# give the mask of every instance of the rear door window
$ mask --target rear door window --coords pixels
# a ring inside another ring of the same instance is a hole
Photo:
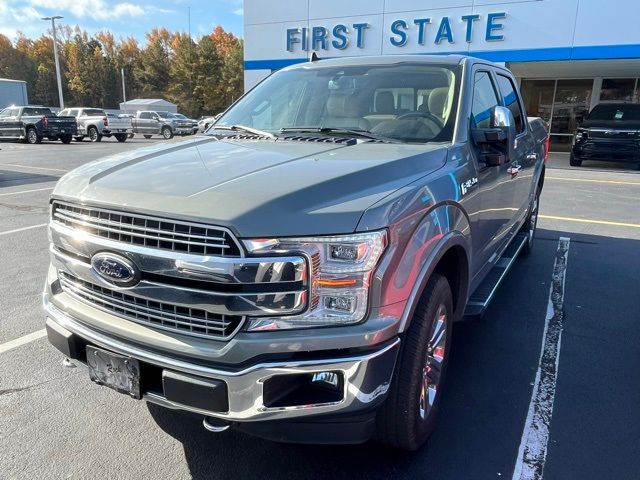
[[[521,134],[525,129],[524,113],[523,113],[517,93],[512,81],[509,77],[499,74],[497,76],[499,88],[504,102],[504,106],[510,109],[514,117],[515,121],[516,131]]]

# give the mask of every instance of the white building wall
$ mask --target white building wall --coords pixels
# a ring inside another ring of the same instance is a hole
[[[475,55],[501,62],[566,61],[574,60],[640,58],[640,0],[431,0],[427,2],[422,0],[244,0],[245,28],[245,87],[251,87],[273,70],[308,58],[312,50],[303,51],[298,42],[291,51],[287,51],[287,29],[325,27],[331,32],[335,25],[344,24],[349,28],[349,43],[345,49],[336,49],[328,41],[328,48],[316,51],[320,57],[391,54],[461,53]],[[493,32],[505,37],[501,40],[486,41],[486,25],[488,14],[504,12],[506,17],[496,21],[504,27]],[[407,41],[403,46],[393,46],[390,38],[397,38],[390,29],[395,20],[405,20]],[[434,43],[439,24],[445,16],[449,19],[453,36],[453,43],[445,39],[438,44]],[[418,44],[418,26],[414,24],[414,19],[431,18],[431,24],[427,26],[424,45]],[[357,48],[353,24],[368,23],[362,48]],[[480,15],[479,19],[473,22],[471,42],[466,41],[466,23],[462,19],[462,15]]]

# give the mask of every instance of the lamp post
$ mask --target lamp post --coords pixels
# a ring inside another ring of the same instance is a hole
[[[61,16],[54,16],[50,17],[43,17],[42,20],[51,21],[53,36],[53,42],[55,63],[58,89],[60,109],[64,109],[64,103],[62,85],[60,69],[58,52],[57,47],[57,38],[56,33],[55,20],[64,18]]]
[[[123,95],[123,101],[125,109],[125,113],[127,113],[127,108],[126,101],[127,103],[126,97],[125,78],[125,74],[124,67],[122,67],[121,70],[122,87]]]

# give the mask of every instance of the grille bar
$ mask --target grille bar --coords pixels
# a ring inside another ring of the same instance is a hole
[[[237,316],[230,316],[215,314],[202,310],[149,300],[99,286],[77,278],[65,272],[59,272],[59,277],[62,288],[66,293],[77,299],[100,309],[138,323],[169,331],[195,336],[208,338],[227,339],[235,333],[243,321],[243,317]]]
[[[80,206],[54,201],[52,211],[52,219],[56,222],[67,227],[83,231],[93,235],[126,243],[179,252],[194,254],[233,257],[243,256],[239,246],[228,231],[219,227],[165,219],[98,208]]]

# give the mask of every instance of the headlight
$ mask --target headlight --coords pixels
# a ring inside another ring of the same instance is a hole
[[[578,129],[575,135],[574,139],[574,143],[583,142],[581,141],[586,140],[588,135],[586,130],[584,129]]]
[[[363,320],[367,312],[370,278],[387,244],[387,235],[386,230],[368,233],[341,236],[274,239],[244,240],[245,247],[253,254],[283,252],[302,252],[310,261],[310,288],[309,305],[306,312],[300,315],[262,318],[252,318],[248,323],[247,330],[255,331],[301,328],[354,324]]]

